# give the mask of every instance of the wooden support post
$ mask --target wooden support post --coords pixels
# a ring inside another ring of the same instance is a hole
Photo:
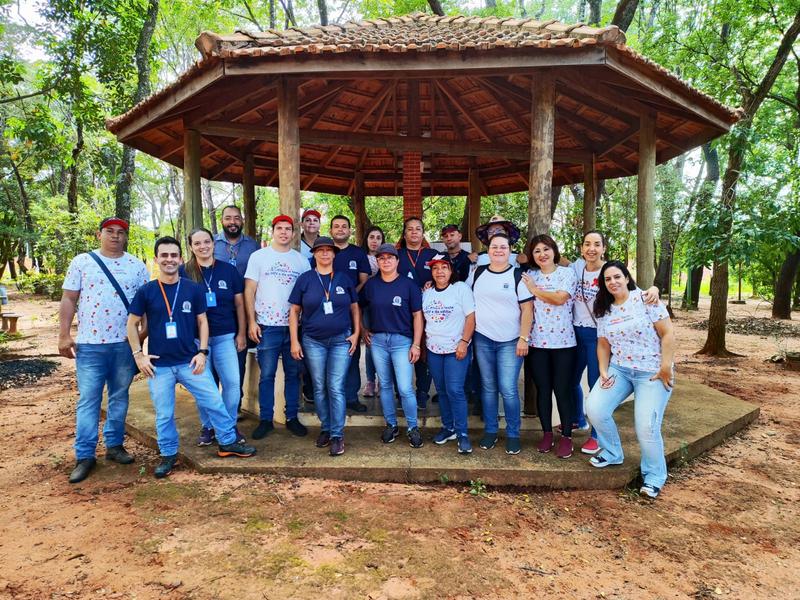
[[[368,222],[366,213],[365,204],[364,175],[360,171],[355,173],[354,189],[352,199],[355,220],[356,238],[356,244],[359,245],[366,231]]]
[[[245,222],[245,234],[252,238],[256,238],[256,223],[257,219],[254,174],[254,159],[252,154],[247,154],[245,158],[242,184],[243,190],[243,203]]]
[[[550,70],[540,70],[533,73],[531,85],[532,98],[531,103],[531,134],[528,203],[528,240],[536,235],[548,232],[551,220],[550,210],[553,168],[555,111],[555,74]]]
[[[641,125],[639,133],[639,161],[638,184],[637,221],[636,265],[636,280],[639,287],[644,290],[653,285],[655,273],[654,260],[654,216],[655,194],[656,160],[655,114],[646,113],[641,115]]]
[[[203,212],[201,190],[200,161],[200,132],[187,128],[184,132],[184,163],[183,172],[185,215],[186,234],[188,235],[192,230],[203,225]]]
[[[298,84],[296,79],[288,78],[282,78],[278,85],[278,167],[279,189],[279,209],[281,214],[288,215],[297,222],[300,216],[300,146],[298,120]],[[294,232],[293,248],[299,248],[300,230],[299,223],[297,223]]]
[[[597,184],[595,158],[593,154],[591,161],[584,163],[584,187],[583,210],[583,233],[596,229],[596,206],[598,185]]]
[[[472,245],[472,251],[477,253],[480,249],[480,242],[476,236],[475,231],[480,224],[481,196],[481,189],[478,168],[469,168],[469,180],[467,201],[468,205],[468,239]]]

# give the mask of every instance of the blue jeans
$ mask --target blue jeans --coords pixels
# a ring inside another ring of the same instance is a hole
[[[376,371],[373,360],[372,355],[372,349],[368,345],[365,349],[365,366],[367,381],[374,384],[376,380]]]
[[[192,367],[189,363],[181,365],[155,367],[155,375],[148,382],[151,398],[155,411],[157,440],[161,456],[171,456],[178,453],[179,439],[174,417],[175,405],[175,385],[181,383],[195,399],[199,412],[208,416],[211,426],[215,431],[218,442],[223,445],[234,443],[236,439],[235,426],[237,417],[229,415],[208,367],[198,375],[192,374]]]
[[[412,339],[401,334],[379,333],[372,333],[372,343],[373,359],[378,377],[381,383],[380,398],[384,417],[388,425],[397,426],[397,420],[394,399],[393,379],[392,374],[396,379],[396,383],[409,429],[417,427],[417,402],[412,383],[414,369],[409,360],[409,353],[412,343]]]
[[[641,371],[610,365],[608,373],[616,379],[610,388],[602,390],[600,380],[595,384],[591,391],[586,404],[588,419],[596,429],[598,442],[601,449],[599,455],[613,464],[623,463],[624,455],[616,424],[613,418],[613,411],[633,392],[634,396],[634,425],[641,452],[641,462],[640,467],[644,483],[661,488],[667,480],[667,472],[661,428],[663,416],[672,391],[666,390],[660,380],[650,381],[654,373]]]
[[[428,351],[428,366],[439,395],[439,406],[443,428],[456,432],[459,436],[467,435],[467,401],[464,390],[465,379],[470,366],[470,352],[464,359],[458,360],[455,353],[443,354],[438,354]]]
[[[136,371],[136,367],[128,341],[106,344],[76,344],[76,368],[79,397],[76,409],[76,436],[74,446],[77,460],[94,458],[98,441],[98,430],[104,385],[108,394],[106,421],[103,430],[103,437],[106,448],[118,446],[123,444],[129,399],[129,388]]]
[[[231,417],[237,418],[240,395],[240,384],[239,361],[234,339],[234,333],[210,337],[208,341],[209,354],[207,363],[207,367],[213,369],[212,373],[222,386],[222,398],[226,409]],[[210,420],[207,414],[198,405],[198,410],[202,427],[211,428]]]
[[[274,416],[275,381],[279,355],[282,361],[284,376],[285,415],[287,420],[297,418],[299,404],[300,384],[300,363],[291,356],[290,349],[290,339],[288,326],[261,326],[261,340],[258,346],[257,355],[260,369],[259,392],[259,404],[260,420],[272,421]]]
[[[502,395],[506,424],[506,437],[511,438],[519,438],[521,420],[518,381],[523,358],[516,355],[517,339],[506,342],[496,342],[476,331],[474,338],[475,351],[482,379],[481,391],[482,407],[486,433],[495,434],[499,431],[498,412],[498,392]]]
[[[321,423],[321,431],[328,431],[331,437],[342,437],[346,418],[346,403],[344,391],[344,385],[351,359],[348,353],[350,345],[346,338],[352,333],[348,331],[340,335],[323,340],[319,340],[306,335],[302,339],[302,347],[312,380],[315,408]]]
[[[583,371],[587,369],[587,380],[590,391],[599,377],[599,368],[597,356],[597,329],[592,327],[574,326],[577,345],[575,372],[573,382],[575,409],[575,420],[579,427],[584,428],[586,424],[584,405],[584,396],[581,383]],[[596,438],[596,434],[593,429],[592,436]]]

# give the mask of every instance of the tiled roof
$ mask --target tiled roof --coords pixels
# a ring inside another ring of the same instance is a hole
[[[196,45],[204,57],[250,57],[304,53],[338,53],[354,51],[375,52],[430,52],[440,50],[463,50],[468,49],[577,47],[599,44],[625,44],[625,35],[616,25],[597,29],[580,23],[571,25],[552,20],[519,19],[491,17],[439,16],[415,13],[406,16],[375,19],[334,25],[255,32],[238,31],[234,34],[223,36],[210,32],[204,32],[196,39]]]

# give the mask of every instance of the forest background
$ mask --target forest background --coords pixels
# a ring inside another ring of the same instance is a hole
[[[725,356],[725,321],[731,283],[739,294],[754,295],[772,302],[772,318],[787,319],[800,307],[800,127],[800,0],[621,0],[617,3],[599,0],[461,0],[52,0],[45,2],[0,0],[0,280],[13,281],[22,290],[59,296],[64,273],[73,255],[93,247],[94,232],[101,217],[114,214],[131,219],[130,251],[146,260],[157,235],[182,235],[183,176],[176,168],[121,145],[104,128],[104,118],[121,113],[173,80],[200,58],[193,41],[201,31],[260,30],[335,23],[416,12],[507,16],[618,26],[626,32],[630,46],[725,104],[745,109],[745,116],[730,134],[657,167],[656,281],[668,300],[696,308],[699,294],[710,292],[702,273],[712,270],[712,307],[704,353]],[[598,224],[610,237],[610,256],[635,263],[637,181],[631,177],[602,182],[597,206]],[[552,233],[567,257],[577,256],[582,226],[582,185],[561,187],[554,203]],[[432,241],[443,224],[463,222],[466,198],[425,197],[424,220]],[[206,225],[216,233],[221,206],[241,203],[241,185],[202,181]],[[395,241],[401,231],[402,199],[366,198],[367,217]],[[527,193],[490,196],[482,200],[481,219],[498,213],[517,223],[527,224]],[[320,208],[325,215],[353,215],[351,198],[304,192],[302,206]],[[269,220],[278,212],[277,189],[257,188],[257,233],[266,240]]]

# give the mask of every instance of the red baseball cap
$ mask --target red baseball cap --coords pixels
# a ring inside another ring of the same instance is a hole
[[[314,209],[309,209],[303,212],[302,219],[303,220],[308,216],[315,216],[319,219],[321,219],[321,213]]]
[[[294,227],[294,223],[292,218],[290,216],[280,214],[282,215],[278,215],[272,220],[272,224],[273,228],[277,223],[283,222],[287,222],[288,223],[293,227]]]
[[[130,230],[128,222],[120,218],[116,217],[109,217],[104,219],[100,222],[99,229],[100,230],[112,225],[116,225],[122,228],[126,231]]]
[[[430,260],[425,263],[429,268],[435,264],[439,263],[448,265],[453,270],[453,266],[451,260],[445,255],[441,254],[437,254]]]

